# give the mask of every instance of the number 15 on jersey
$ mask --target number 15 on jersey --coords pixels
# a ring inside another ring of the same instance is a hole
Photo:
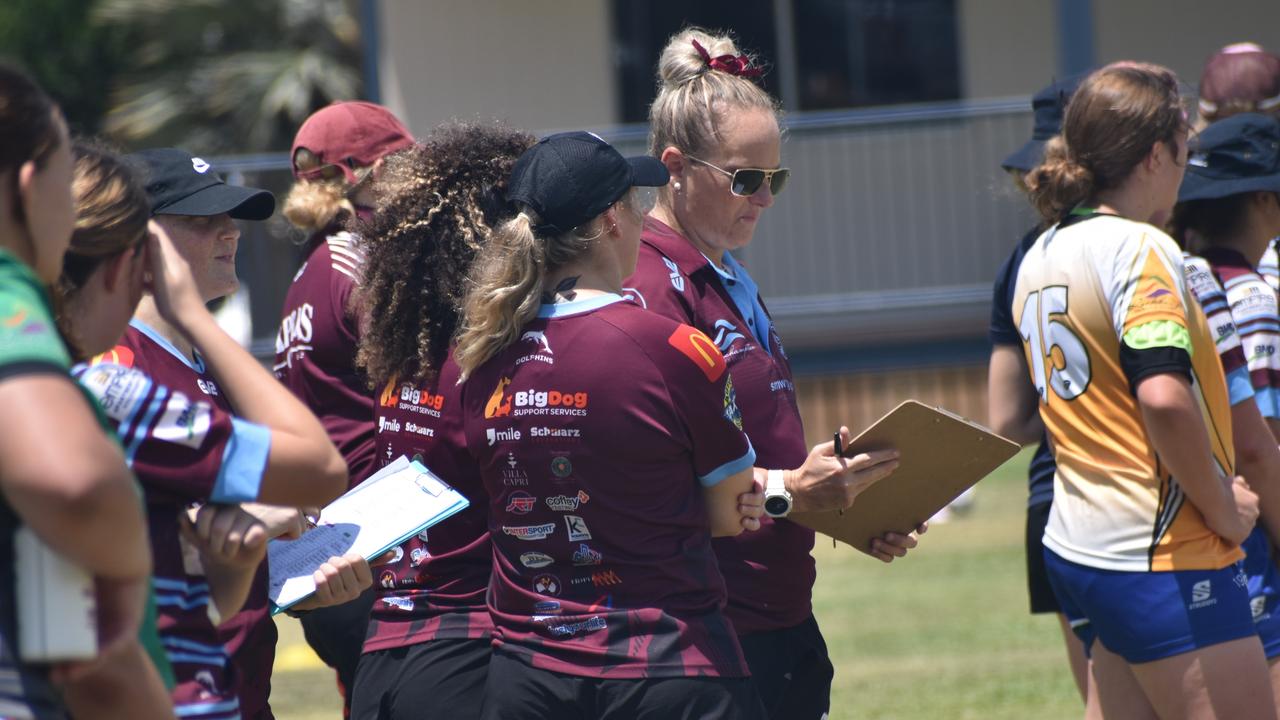
[[[1068,306],[1068,286],[1049,286],[1042,290],[1028,293],[1019,323],[1019,331],[1029,350],[1032,378],[1043,403],[1048,403],[1048,387],[1064,400],[1071,400],[1086,392],[1091,376],[1090,358],[1084,344],[1066,321]]]

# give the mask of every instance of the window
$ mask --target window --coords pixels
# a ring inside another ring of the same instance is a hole
[[[819,110],[955,99],[961,97],[956,0],[620,0],[613,0],[613,27],[619,83],[620,118],[625,122],[643,122],[656,91],[656,63],[668,37],[687,25],[731,30],[742,49],[758,54],[766,67],[763,85],[789,108]],[[776,12],[792,13],[794,59],[780,57]],[[781,89],[783,74],[794,72],[795,82],[787,97]]]
[[[793,4],[799,109],[822,110],[851,107],[956,99],[961,95],[955,0],[795,0]]]

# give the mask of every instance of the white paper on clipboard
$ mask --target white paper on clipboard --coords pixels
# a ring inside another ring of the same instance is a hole
[[[420,463],[402,456],[323,509],[316,526],[295,540],[273,540],[267,545],[270,575],[269,596],[279,613],[315,592],[313,573],[331,557],[357,552],[367,559],[376,558],[415,535],[468,507],[469,501]]]

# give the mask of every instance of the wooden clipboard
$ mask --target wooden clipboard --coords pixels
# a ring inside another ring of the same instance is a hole
[[[1019,446],[980,425],[943,409],[908,400],[900,404],[851,441],[844,452],[847,457],[866,451],[895,448],[900,452],[900,464],[893,474],[877,482],[857,496],[852,506],[844,511],[792,513],[789,519],[861,550],[868,551],[872,540],[888,532],[909,533],[1018,452]]]

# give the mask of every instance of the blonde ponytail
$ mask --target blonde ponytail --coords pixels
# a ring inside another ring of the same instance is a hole
[[[465,380],[473,371],[517,341],[522,328],[537,316],[548,274],[586,254],[591,247],[591,240],[600,235],[604,216],[585,223],[572,231],[555,237],[539,237],[533,229],[543,222],[534,210],[525,206],[517,216],[498,227],[492,238],[477,256],[473,283],[464,304],[464,316],[454,351],[454,358],[461,370],[461,379]]]
[[[331,226],[343,212],[354,215],[354,207],[346,197],[347,187],[343,180],[317,181],[302,180],[296,183],[290,190],[284,204],[282,212],[289,222],[301,230],[311,233],[318,232]]]

